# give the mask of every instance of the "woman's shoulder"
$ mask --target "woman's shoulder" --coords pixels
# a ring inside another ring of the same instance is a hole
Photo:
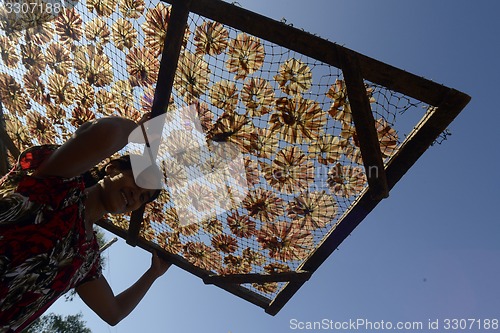
[[[16,163],[10,171],[0,179],[0,197],[15,190],[19,182],[24,178],[29,175],[59,147],[56,145],[42,145],[38,146],[33,146],[23,151],[19,156]]]
[[[4,177],[0,183],[0,197],[4,197],[11,193],[16,192],[39,204],[49,204],[53,207],[57,207],[61,206],[68,195],[83,191],[84,187],[83,180],[79,177],[68,179],[53,176],[41,178],[32,176],[33,172],[48,158],[58,149],[59,145],[43,145],[31,147],[22,152],[19,157],[16,166]]]
[[[18,159],[16,167],[17,170],[32,171],[36,170],[50,155],[60,147],[59,145],[51,144],[47,144],[45,145],[33,146],[27,149],[21,153]]]

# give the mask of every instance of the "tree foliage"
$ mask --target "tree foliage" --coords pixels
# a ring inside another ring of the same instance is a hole
[[[93,333],[90,329],[86,327],[85,323],[82,319],[82,312],[75,315],[69,315],[64,317],[61,315],[50,313],[35,320],[29,327],[22,331],[22,333]]]

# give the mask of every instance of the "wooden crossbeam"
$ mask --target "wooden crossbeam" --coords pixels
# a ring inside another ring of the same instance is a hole
[[[151,114],[151,118],[156,117],[166,112],[172,91],[173,84],[179,58],[181,50],[190,10],[190,6],[191,0],[184,0],[172,7],[170,18],[161,59],[158,78],[155,91]],[[129,245],[136,246],[139,233],[142,225],[145,206],[143,205],[137,210],[133,212],[131,216],[128,234],[126,238]],[[157,151],[152,153],[156,158]]]
[[[344,58],[342,64],[342,69],[346,86],[347,93],[351,109],[352,116],[355,126],[356,134],[359,144],[367,178],[371,197],[376,200],[380,200],[389,196],[389,192],[385,170],[384,166],[374,118],[361,71],[358,59],[350,52],[343,52]]]
[[[259,274],[255,273],[245,274],[216,275],[210,275],[202,279],[205,284],[232,284],[255,283],[283,282],[293,282],[298,281],[303,282],[307,281],[310,277],[312,273],[305,271],[293,271],[289,272],[285,272],[270,274]]]
[[[127,243],[128,244],[132,246],[137,246],[138,238],[143,222],[143,217],[145,209],[145,205],[142,205],[141,207],[134,211],[131,214],[129,226],[127,234],[125,238]]]

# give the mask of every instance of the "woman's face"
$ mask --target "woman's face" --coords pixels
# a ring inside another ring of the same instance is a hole
[[[150,200],[151,197],[155,194],[155,190],[143,189],[136,184],[131,170],[121,170],[113,165],[109,165],[106,168],[107,176],[102,180],[103,196],[103,203],[105,208],[109,213],[116,214],[130,212],[137,209],[142,205]]]

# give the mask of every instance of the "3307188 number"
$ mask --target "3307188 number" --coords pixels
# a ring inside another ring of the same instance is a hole
[[[443,329],[448,330],[499,330],[499,319],[459,319],[455,318],[453,319],[444,319],[443,324]]]
[[[27,1],[5,1],[4,6],[5,9],[8,14],[24,15],[29,14],[44,14],[57,15],[62,9],[63,4],[57,1],[53,2],[48,2],[32,0]]]

